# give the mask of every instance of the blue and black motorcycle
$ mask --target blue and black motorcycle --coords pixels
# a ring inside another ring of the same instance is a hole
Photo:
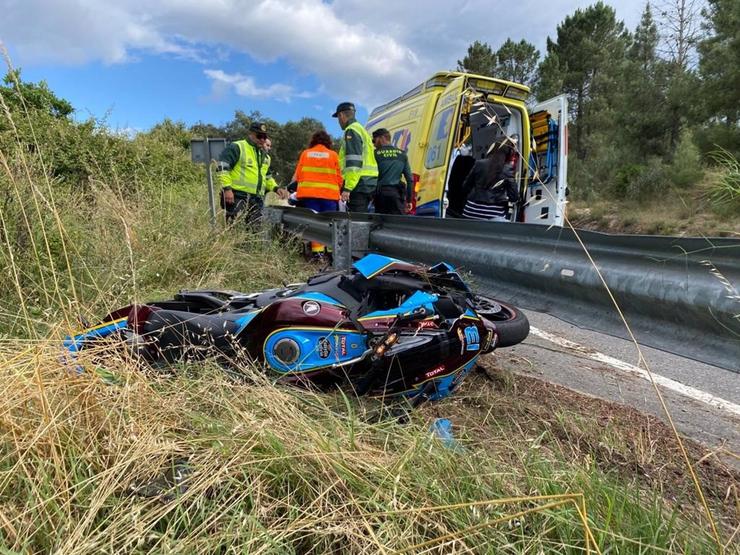
[[[214,357],[227,366],[256,363],[281,380],[324,387],[348,386],[358,395],[405,396],[417,402],[442,398],[454,391],[482,354],[523,341],[530,331],[526,316],[513,306],[474,294],[453,267],[445,263],[427,267],[371,253],[355,263],[350,270],[317,274],[304,283],[248,294],[232,291],[180,291],[173,299],[123,307],[106,316],[99,325],[67,338],[64,345],[74,358],[82,350],[103,343],[126,346],[144,364],[162,364]]]

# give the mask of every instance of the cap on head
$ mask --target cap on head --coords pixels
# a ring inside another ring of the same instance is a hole
[[[373,131],[372,135],[372,139],[374,140],[380,137],[385,137],[390,138],[390,133],[388,129],[384,128],[380,128]]]
[[[337,118],[340,112],[349,111],[347,110],[355,111],[355,106],[353,103],[349,102],[343,102],[338,105],[334,114],[331,116]]]
[[[266,124],[259,122],[254,122],[250,124],[248,130],[253,133],[268,135],[268,130]]]

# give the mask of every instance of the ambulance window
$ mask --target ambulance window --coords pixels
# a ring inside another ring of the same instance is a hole
[[[425,162],[425,167],[429,169],[441,166],[445,163],[447,156],[447,147],[453,121],[455,106],[452,105],[435,115],[431,128],[431,134]]]

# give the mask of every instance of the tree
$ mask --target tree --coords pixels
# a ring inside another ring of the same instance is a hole
[[[658,9],[659,13],[658,25],[661,32],[659,50],[663,55],[668,72],[668,79],[666,85],[666,98],[667,116],[670,123],[670,146],[675,149],[680,138],[682,128],[695,122],[699,113],[699,103],[694,97],[698,88],[698,78],[695,71],[695,52],[700,33],[700,15],[699,0],[664,0]]]
[[[655,65],[657,61],[657,49],[659,41],[659,35],[657,26],[654,20],[650,3],[648,2],[645,7],[640,22],[635,30],[632,44],[629,50],[629,57],[637,63],[644,71],[650,71]]]
[[[694,52],[700,36],[700,3],[696,0],[665,0],[659,7],[659,24],[661,31],[663,47],[662,52],[681,72],[689,69],[694,58]]]
[[[586,140],[591,130],[595,128],[595,121],[589,121],[595,113],[589,103],[599,96],[601,102],[605,99],[599,95],[597,89],[607,93],[615,78],[613,72],[625,55],[628,36],[621,21],[617,21],[614,9],[600,1],[584,10],[579,9],[572,15],[566,17],[557,27],[557,40],[547,39],[547,56],[540,65],[540,79],[537,85],[537,97],[544,98],[544,91],[551,92],[559,84],[568,96],[575,128],[573,148],[577,157],[583,159],[586,155]]]
[[[620,88],[619,99],[616,103],[616,121],[620,134],[622,150],[631,161],[644,161],[653,156],[664,157],[668,152],[671,125],[666,96],[669,73],[665,63],[658,56],[659,35],[657,25],[653,17],[651,5],[647,2],[639,24],[635,30],[622,72],[623,80]]]
[[[190,142],[194,135],[192,131],[187,128],[185,123],[181,121],[174,121],[166,117],[163,121],[156,124],[148,131],[142,134],[149,138],[158,142],[174,145],[186,150],[190,148]]]
[[[711,149],[713,142],[732,151],[740,151],[740,5],[737,0],[709,0],[705,13],[706,19],[705,30],[710,34],[698,44],[699,58],[699,72],[703,80],[703,94],[706,112],[705,119],[711,124],[710,135],[707,140]]]
[[[539,59],[540,54],[534,45],[523,39],[517,43],[508,38],[496,53],[496,63],[493,75],[500,78],[523,84],[531,85],[534,80]]]
[[[462,60],[458,60],[458,71],[489,76],[494,76],[496,67],[496,55],[488,44],[476,40],[468,47],[466,56]]]
[[[21,78],[21,69],[8,70],[8,72],[3,79],[4,86],[0,86],[0,95],[12,112],[21,110],[24,105],[27,109],[42,111],[56,118],[67,118],[74,110],[73,106],[66,100],[59,97],[50,89],[44,80],[37,83],[24,82]]]

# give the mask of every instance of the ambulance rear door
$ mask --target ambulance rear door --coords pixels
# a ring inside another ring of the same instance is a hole
[[[564,225],[564,218],[567,201],[568,107],[566,95],[561,95],[539,103],[530,109],[530,135],[531,141],[529,165],[529,181],[525,192],[523,222],[560,226]]]

